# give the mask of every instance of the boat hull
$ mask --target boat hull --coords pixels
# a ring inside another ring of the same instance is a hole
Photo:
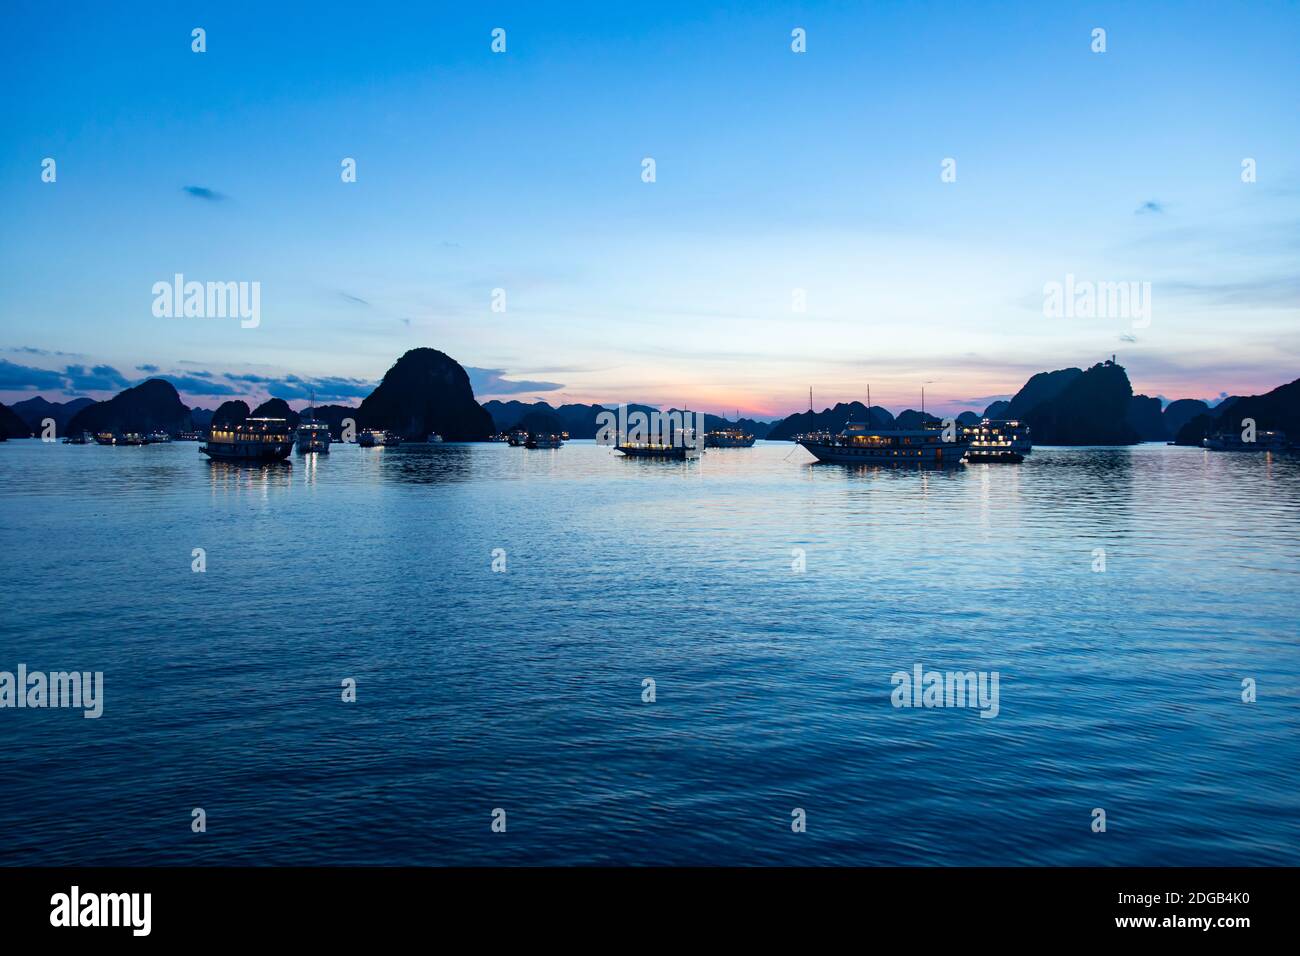
[[[743,439],[721,438],[711,438],[706,436],[705,443],[705,448],[748,448],[753,446],[755,442],[754,438]]]
[[[688,453],[693,450],[685,447],[671,446],[651,446],[617,445],[616,449],[628,457],[641,458],[654,458],[672,460],[684,460],[688,458]]]
[[[210,442],[200,447],[199,451],[215,461],[242,463],[266,463],[284,460],[293,450],[293,442],[246,443],[237,443],[231,444]]]

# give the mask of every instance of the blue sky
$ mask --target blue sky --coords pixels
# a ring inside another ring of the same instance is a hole
[[[820,406],[865,395],[897,408],[915,404],[923,382],[934,408],[962,409],[1014,391],[1032,372],[1119,356],[1139,391],[1176,398],[1262,391],[1300,375],[1300,9],[1291,4],[749,4],[240,4],[6,5],[0,56],[5,91],[0,178],[0,400],[108,393],[154,373],[173,378],[193,404],[272,394],[356,402],[406,348],[433,345],[472,369],[477,395],[571,401],[642,401],[773,415],[805,408],[810,384]],[[191,280],[260,282],[261,322],[154,316],[152,286],[178,273]],[[1065,278],[1152,283],[1150,321],[1045,317],[1043,284]],[[807,53],[790,51],[792,28],[807,30]],[[192,28],[207,30],[207,53],[191,52]],[[357,160],[357,182],[340,181],[343,158]],[[1107,52],[1090,51],[1093,28],[1106,29]],[[41,182],[43,158],[56,159],[57,182]],[[1244,157],[1256,160],[1257,182],[1240,181]],[[941,182],[941,161],[956,159],[957,181]],[[495,27],[506,29],[506,53],[489,49]],[[642,182],[642,158],[655,158],[656,182]],[[805,289],[806,312],[792,310],[793,289]],[[490,309],[496,288],[506,290],[506,311]]]

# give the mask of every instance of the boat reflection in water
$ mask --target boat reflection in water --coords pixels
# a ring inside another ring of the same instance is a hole
[[[293,448],[293,433],[285,419],[273,418],[248,418],[238,424],[215,426],[211,429],[208,440],[199,450],[213,460],[234,463],[263,463],[281,461],[289,455]]]

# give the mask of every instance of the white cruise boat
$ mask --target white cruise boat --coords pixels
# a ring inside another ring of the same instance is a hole
[[[328,424],[322,422],[305,420],[300,422],[295,432],[296,449],[299,454],[316,453],[329,453],[331,440]]]
[[[1017,420],[995,420],[985,418],[978,425],[963,427],[962,432],[971,439],[966,460],[973,463],[1020,463],[1032,450],[1029,426]]]

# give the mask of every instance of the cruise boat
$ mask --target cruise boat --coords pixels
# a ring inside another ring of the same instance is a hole
[[[529,435],[527,430],[517,429],[507,433],[507,442],[512,447],[524,447],[528,439]]]
[[[379,429],[367,429],[358,433],[357,442],[361,447],[383,447],[401,445],[401,437],[389,431]]]
[[[160,429],[149,433],[146,437],[146,443],[153,444],[170,443],[172,440],[170,433]]]
[[[817,433],[802,436],[796,441],[822,462],[857,464],[949,466],[959,464],[970,445],[970,437],[960,436],[953,441],[945,441],[941,429],[882,429],[862,423],[849,422],[839,434]]]
[[[1210,450],[1247,452],[1256,451],[1282,451],[1288,448],[1287,434],[1279,430],[1258,430],[1254,442],[1245,442],[1239,432],[1224,432],[1203,439],[1202,446]]]
[[[236,424],[214,425],[211,430],[207,442],[198,449],[213,460],[233,462],[260,463],[284,460],[294,448],[293,433],[285,419],[273,418],[249,418]]]
[[[296,449],[299,454],[316,453],[321,454],[329,452],[331,441],[329,427],[326,423],[313,420],[302,420],[299,424],[295,432]]]
[[[435,431],[427,435],[427,443],[432,444],[439,444],[444,442],[443,437]]]
[[[985,418],[978,425],[962,427],[961,432],[971,440],[965,460],[972,463],[1019,463],[1032,451],[1029,426],[1017,420],[997,420]]]
[[[705,436],[705,448],[745,448],[752,447],[755,442],[755,436],[739,428],[725,428],[707,432]]]
[[[535,433],[529,436],[525,443],[525,447],[533,449],[553,449],[562,447],[563,443],[562,435],[554,434]]]
[[[83,431],[79,433],[67,436],[63,440],[63,444],[85,445],[94,442],[95,438],[89,431]]]
[[[324,454],[330,452],[331,436],[328,424],[315,420],[315,409],[314,388],[309,393],[309,404],[307,410],[311,415],[310,419],[301,419],[295,433],[295,441],[298,453],[303,454],[313,453]]]
[[[109,432],[102,432],[95,435],[95,442],[100,445],[111,446],[117,444],[117,437],[115,433]]]
[[[117,437],[117,444],[132,446],[141,446],[150,444],[150,438],[143,434],[132,432],[128,432]]]
[[[682,445],[642,442],[627,442],[613,446],[627,457],[647,457],[684,460],[692,450]],[[689,457],[698,457],[697,453]]]
[[[705,432],[705,448],[745,448],[752,447],[755,442],[755,436],[744,431],[739,425],[740,417],[739,411],[737,409],[737,425],[733,427],[726,427]]]

